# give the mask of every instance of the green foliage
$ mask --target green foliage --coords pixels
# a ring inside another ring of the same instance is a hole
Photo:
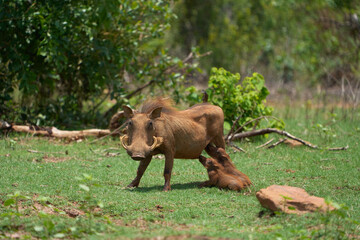
[[[359,78],[360,66],[359,46],[360,6],[357,0],[340,1],[336,0],[303,1],[263,0],[248,1],[244,0],[215,0],[211,1],[193,0],[181,0],[176,3],[174,11],[178,16],[172,27],[169,38],[172,48],[178,55],[195,45],[198,46],[201,52],[211,51],[213,53],[208,57],[201,59],[201,66],[209,71],[213,67],[223,67],[233,72],[239,72],[243,75],[254,71],[263,73],[269,81],[280,81],[284,83],[299,81],[309,85],[320,82],[330,85],[341,83],[341,77],[345,77],[350,81],[355,81]]]
[[[172,58],[162,46],[164,31],[169,28],[169,22],[174,16],[167,2],[154,0],[140,2],[135,0],[83,1],[26,1],[18,0],[12,1],[0,0],[0,29],[2,33],[0,37],[0,114],[6,116],[8,121],[19,121],[52,125],[56,123],[59,127],[75,128],[81,125],[92,125],[103,126],[108,124],[110,116],[104,117],[105,100],[116,100],[120,106],[128,101],[128,94],[134,89],[150,81],[154,81],[153,86],[161,89],[170,90],[176,89],[176,85],[181,82],[186,71],[191,64],[187,64],[176,58]],[[184,72],[165,71],[174,64]]]
[[[250,77],[245,77],[241,84],[239,84],[240,78],[240,74],[234,74],[222,68],[212,68],[207,90],[206,91],[209,98],[209,102],[222,108],[225,116],[225,127],[229,130],[235,121],[239,120],[236,125],[237,128],[252,120],[253,120],[262,116],[269,116],[273,113],[273,108],[265,105],[267,96],[269,92],[266,87],[264,78],[260,73],[255,73]],[[199,102],[200,100],[201,93],[197,91],[193,86],[186,89],[188,94],[186,98],[190,103]],[[272,127],[283,128],[284,124],[283,122],[278,120],[267,123],[267,126]],[[257,124],[255,120],[254,122],[244,127],[244,129],[248,129]]]
[[[93,188],[96,187],[100,187],[100,185],[96,183],[91,175],[87,174],[84,173],[81,178],[77,178],[81,183],[80,185],[79,183],[79,188],[83,191],[84,195],[83,196],[83,200],[80,209],[81,209],[85,212],[88,219],[87,224],[87,231],[89,234],[96,233],[96,229],[93,226],[93,220],[95,213],[95,209],[98,208],[103,208],[104,206],[103,202],[102,201],[95,198]]]
[[[209,83],[208,93],[210,101],[214,104],[219,106],[223,109],[226,121],[231,124],[236,120],[238,116],[241,116],[237,126],[243,125],[246,122],[261,116],[272,115],[273,109],[264,105],[266,101],[266,97],[269,93],[265,85],[265,81],[262,75],[258,73],[254,73],[251,77],[246,77],[241,84],[239,84],[240,76],[239,74],[233,74],[222,68],[218,69],[216,68],[212,68]]]
[[[82,211],[83,210],[88,214],[92,216],[93,216],[94,210],[96,207],[103,208],[104,206],[101,200],[96,200],[93,195],[93,188],[96,187],[100,187],[100,185],[96,183],[91,175],[87,174],[84,173],[81,178],[76,178],[82,183],[78,185],[80,186],[79,187],[83,192],[84,190],[83,204],[81,207]]]
[[[34,226],[34,230],[39,234],[48,239],[51,238],[64,238],[65,236],[65,234],[60,232],[57,232],[58,229],[56,227],[57,222],[56,221],[52,216],[43,212],[39,212],[38,215],[41,225],[36,225]]]
[[[19,201],[21,200],[25,200],[32,199],[29,196],[21,195],[22,194],[18,191],[16,191],[12,194],[7,195],[8,199],[4,202],[4,206],[7,207],[11,206],[15,206],[16,213],[19,214]]]
[[[11,93],[13,92],[12,83],[11,81],[8,81],[9,75],[10,75],[8,67],[9,63],[9,60],[6,64],[1,61],[1,56],[0,58],[0,115],[3,115],[11,110]]]

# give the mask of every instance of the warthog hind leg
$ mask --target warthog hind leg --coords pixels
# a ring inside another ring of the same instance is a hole
[[[170,185],[171,176],[173,165],[174,160],[174,156],[170,154],[165,154],[165,161],[164,176],[165,182],[164,186],[163,191],[170,191],[171,189],[171,183]]]
[[[209,180],[204,182],[203,182],[197,186],[200,188],[207,187],[211,187],[215,185]]]

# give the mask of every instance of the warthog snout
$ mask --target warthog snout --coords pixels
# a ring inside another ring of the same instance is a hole
[[[140,161],[145,159],[145,154],[137,153],[133,153],[131,156],[132,159],[138,161]]]
[[[122,145],[127,151],[127,152],[131,157],[133,160],[140,161],[145,159],[149,154],[152,151],[163,143],[163,138],[161,137],[157,137],[153,136],[153,144],[149,146],[146,144],[142,144],[138,142],[134,142],[134,143],[129,145],[128,142],[129,137],[126,135],[120,137],[120,142],[121,140]]]

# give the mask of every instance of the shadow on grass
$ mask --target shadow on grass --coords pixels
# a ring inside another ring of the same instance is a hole
[[[175,190],[182,190],[193,189],[197,189],[198,187],[202,182],[191,182],[189,183],[180,183],[172,184],[171,187],[172,191]],[[126,190],[130,191],[141,192],[162,191],[163,187],[163,185],[155,185],[157,186],[143,187],[139,186],[138,188],[130,188]]]

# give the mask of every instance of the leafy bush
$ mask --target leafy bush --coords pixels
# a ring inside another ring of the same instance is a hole
[[[271,107],[265,106],[267,96],[269,92],[265,85],[264,77],[260,73],[255,73],[250,77],[246,77],[241,84],[239,84],[240,78],[240,74],[234,74],[222,68],[212,68],[207,90],[206,91],[209,98],[209,102],[222,108],[224,112],[226,128],[230,128],[237,119],[239,117],[236,127],[240,127],[247,122],[262,116],[270,116],[274,110]],[[201,94],[192,86],[187,89],[188,93],[187,99],[190,103],[199,102]],[[277,121],[272,121],[268,126],[282,128],[284,123]],[[244,129],[252,127],[256,124],[255,120],[254,123],[248,125]]]

